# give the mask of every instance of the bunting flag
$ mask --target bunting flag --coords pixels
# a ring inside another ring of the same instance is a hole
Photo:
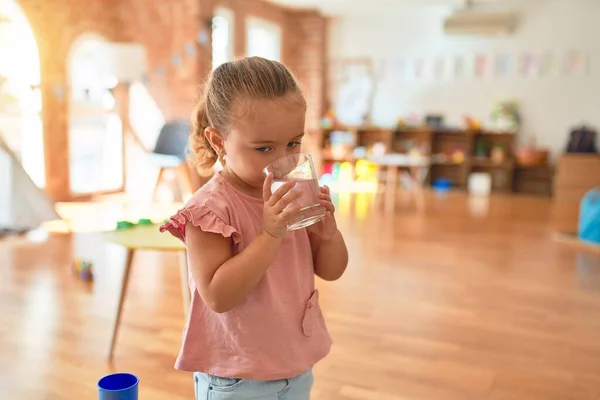
[[[475,55],[475,74],[477,78],[484,78],[491,77],[493,72],[493,65],[489,56],[489,55],[482,53]]]
[[[475,57],[465,56],[461,55],[456,57],[454,61],[455,61],[455,66],[454,71],[456,79],[460,80],[463,79],[469,79],[473,78],[474,74],[475,64]]]
[[[501,53],[496,55],[495,60],[495,73],[497,77],[505,77],[511,74],[514,66],[513,63],[513,59],[510,54],[505,54]]]
[[[540,57],[539,64],[539,70],[540,76],[547,77],[555,77],[559,76],[560,72],[560,62],[559,58],[555,53],[551,52],[546,52]]]
[[[195,57],[196,53],[196,47],[195,43],[191,42],[187,42],[185,46],[185,53],[187,56],[191,58]]]
[[[182,65],[182,61],[180,56],[178,55],[173,55],[171,59],[172,65],[178,68],[179,67]]]
[[[566,53],[565,71],[567,75],[571,75],[578,76],[585,75],[588,71],[588,59],[587,55],[580,51],[575,50],[571,50]]]
[[[531,53],[523,53],[520,58],[519,74],[524,77],[537,77],[539,72],[539,64],[536,55]]]
[[[208,35],[206,31],[204,30],[203,30],[199,32],[197,36],[197,43],[203,46],[206,46],[208,43]]]

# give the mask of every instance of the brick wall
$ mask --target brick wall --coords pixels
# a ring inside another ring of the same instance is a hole
[[[176,118],[189,119],[194,104],[199,81],[198,77],[205,76],[211,69],[210,28],[210,21],[214,4],[213,0],[124,0],[119,3],[119,13],[123,26],[123,40],[144,44],[148,56],[149,86],[152,94],[167,119]],[[198,35],[201,30],[205,32],[207,41],[205,45],[198,43]]]
[[[325,87],[325,30],[326,20],[316,13],[290,11],[260,0],[17,0],[28,19],[37,41],[40,54],[42,105],[46,167],[46,191],[55,200],[70,200],[69,176],[68,106],[69,102],[67,63],[69,52],[74,41],[83,33],[96,33],[113,42],[137,42],[146,46],[149,62],[149,87],[157,103],[167,118],[188,118],[193,107],[197,86],[211,69],[211,47],[199,44],[196,39],[199,31],[206,29],[208,42],[210,43],[210,18],[215,4],[231,7],[236,13],[235,55],[243,55],[245,51],[245,17],[253,15],[282,25],[283,43],[283,60],[297,75],[305,91],[309,105],[306,126],[315,127],[323,111]],[[174,54],[182,64],[178,67],[172,62]],[[185,50],[192,43],[193,52]]]
[[[308,105],[307,116],[307,128],[312,129],[319,127],[319,121],[324,112],[326,91],[327,52],[326,43],[327,19],[315,12],[287,12],[286,27],[284,37],[284,60],[294,71],[301,84],[307,98]]]
[[[327,51],[326,47],[327,21],[324,17],[315,12],[288,12],[286,20],[284,42],[284,60],[292,69],[296,75],[303,89],[307,102],[306,129],[306,135],[303,141],[303,150],[316,156],[314,161],[316,169],[321,171],[320,146],[321,141],[319,129],[320,120],[325,111],[327,83]]]

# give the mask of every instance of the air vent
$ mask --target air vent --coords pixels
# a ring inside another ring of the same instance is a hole
[[[444,33],[451,35],[493,36],[511,35],[516,30],[518,21],[516,13],[487,13],[471,11],[457,12],[444,20]]]

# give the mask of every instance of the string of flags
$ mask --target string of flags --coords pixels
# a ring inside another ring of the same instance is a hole
[[[167,62],[171,64],[175,68],[179,69],[184,66],[185,58],[192,59],[196,57],[198,45],[205,47],[209,44],[210,37],[207,30],[200,30],[197,34],[194,40],[187,41],[184,45],[181,53],[172,54],[170,58]],[[141,82],[147,85],[151,82],[152,76],[155,76],[162,80],[166,75],[168,64],[163,63],[158,65],[149,73],[147,72],[142,75]],[[54,83],[51,87],[52,94],[56,100],[61,101],[65,100],[66,88],[65,84]],[[41,85],[31,85],[32,90],[39,88]]]
[[[184,63],[185,58],[194,58],[197,53],[197,45],[205,47],[209,44],[209,34],[205,29],[198,32],[194,41],[187,41],[184,45],[182,53],[176,53],[171,56],[169,61],[172,66],[179,69]],[[159,65],[154,68],[154,74],[161,79],[165,77],[167,69],[165,65]],[[142,83],[149,84],[151,79],[151,75],[147,73],[142,76]]]
[[[550,78],[584,76],[588,75],[590,70],[590,56],[581,50],[567,50],[565,51],[549,51],[537,53],[532,52],[512,53],[505,52],[491,53],[480,52],[467,55],[446,54],[429,57],[403,57],[391,59],[372,60],[372,74],[379,80],[400,80],[408,83],[429,82],[447,82],[474,79],[487,79],[517,77],[524,78]],[[333,80],[344,80],[349,72],[344,68],[345,63],[341,60],[334,64],[332,74]]]

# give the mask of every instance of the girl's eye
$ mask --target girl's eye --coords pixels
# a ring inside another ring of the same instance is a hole
[[[262,152],[267,152],[273,150],[269,147],[260,147],[256,149],[257,151]]]
[[[301,143],[299,142],[291,142],[287,144],[289,148],[294,148],[301,145]]]

